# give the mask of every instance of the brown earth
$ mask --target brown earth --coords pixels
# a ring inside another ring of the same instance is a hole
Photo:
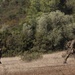
[[[58,53],[48,54],[43,55],[43,58],[36,61],[29,62],[25,62],[20,59],[19,57],[7,58],[2,58],[1,61],[2,59],[2,64],[0,66],[0,75],[75,75],[75,59],[73,58],[69,58],[67,62],[67,64],[63,64],[64,58],[62,58],[62,54],[64,54],[64,52],[56,52]]]

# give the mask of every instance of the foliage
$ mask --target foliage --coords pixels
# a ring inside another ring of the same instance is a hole
[[[28,7],[29,9],[30,1],[28,0],[1,0],[0,3],[0,17],[1,15],[0,20],[1,18],[0,24],[4,24],[3,23],[10,25],[13,25],[13,22],[12,24],[6,23],[12,21],[14,21],[12,20],[18,21],[17,25],[18,23],[19,25],[19,21],[23,18],[25,18],[27,10]]]
[[[37,42],[36,40],[38,46],[41,46],[40,49],[43,47],[40,45],[44,45],[45,50],[48,49],[49,50],[50,49],[54,49],[61,48],[60,44],[61,45],[62,44],[63,45],[66,39],[69,39],[73,37],[74,38],[75,37],[73,33],[72,34],[73,30],[73,26],[72,25],[73,21],[73,17],[68,15],[66,15],[63,13],[59,11],[55,11],[57,12],[50,12],[52,13],[42,15],[38,20],[38,24],[36,30],[37,28],[36,34],[36,38]]]
[[[36,59],[42,58],[42,54],[37,52],[33,52],[29,53],[25,52],[27,53],[23,53],[25,54],[21,57],[23,61],[25,61],[29,62],[33,60],[38,60]]]
[[[36,57],[39,55],[35,52],[41,53],[39,52],[46,52],[51,51],[49,52],[59,49],[63,49],[64,47],[65,42],[69,40],[70,39],[74,39],[75,37],[75,0],[0,0],[0,39],[2,39],[3,46],[2,47],[3,51],[3,56],[12,56],[21,55],[25,52],[27,52],[28,53],[23,56],[25,57],[27,55],[26,59],[27,57],[29,60],[36,59],[32,57],[34,56]]]

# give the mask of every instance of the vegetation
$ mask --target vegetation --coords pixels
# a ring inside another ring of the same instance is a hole
[[[23,56],[22,55],[21,59],[28,62],[35,60],[40,59],[42,58],[42,54],[37,52],[30,52],[32,53],[25,52]]]
[[[12,56],[21,55],[26,52],[28,52],[30,54],[30,58],[31,57],[38,52],[38,53],[42,53],[50,52],[58,50],[63,50],[65,46],[64,46],[66,42],[67,41],[75,38],[75,0],[0,0],[0,37],[2,40],[2,44],[3,44],[2,48],[3,56]]]

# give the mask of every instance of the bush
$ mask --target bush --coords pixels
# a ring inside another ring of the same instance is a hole
[[[29,53],[30,52],[25,52],[23,56],[20,58],[23,60],[29,62],[33,60],[38,60],[36,59],[42,58],[42,54],[37,52],[33,52]]]
[[[62,49],[64,46],[65,41],[72,38],[72,40],[75,36],[73,32],[74,24],[73,25],[74,20],[73,22],[73,17],[69,15],[66,15],[60,11],[57,10],[57,11],[44,14],[39,17],[37,23],[38,24],[36,28],[36,36],[35,34],[36,40],[36,45],[39,46],[40,49],[39,50],[43,49],[41,50],[46,50],[46,51],[50,49],[51,50],[58,49]]]

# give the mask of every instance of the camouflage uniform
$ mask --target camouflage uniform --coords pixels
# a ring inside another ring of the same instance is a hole
[[[66,47],[66,49],[70,48],[70,45],[72,41],[68,41],[70,42],[67,42]]]
[[[1,61],[2,53],[2,40],[0,38],[0,63],[1,65]]]
[[[66,46],[67,48],[68,49],[66,54],[64,63],[66,63],[66,62],[70,55],[74,53],[75,51],[75,39],[73,40],[68,42]]]

